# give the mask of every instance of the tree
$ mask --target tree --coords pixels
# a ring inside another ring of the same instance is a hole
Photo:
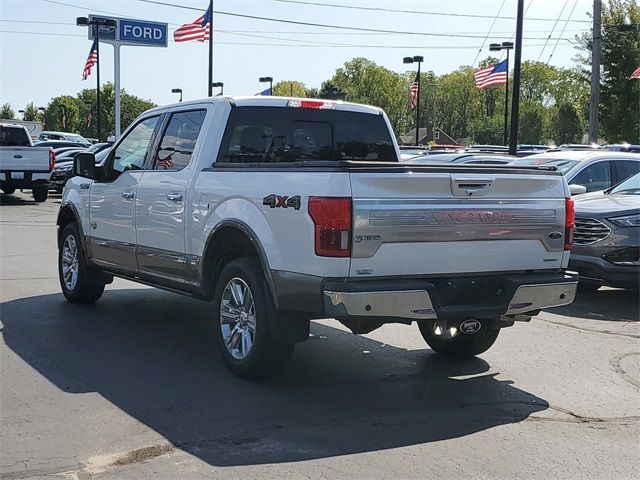
[[[42,113],[40,113],[37,107],[33,104],[35,103],[31,102],[24,108],[24,120],[29,121],[33,121],[42,122],[43,118]]]
[[[532,100],[522,100],[520,107],[520,111],[518,128],[518,142],[526,144],[537,144],[541,143],[543,135],[543,130],[545,118],[545,109],[540,103]]]
[[[318,93],[318,98],[324,99],[339,100],[345,100],[346,93],[339,88],[329,80],[322,83],[320,89]]]
[[[7,119],[15,119],[15,112],[9,103],[4,103],[0,109],[0,118]]]
[[[77,132],[80,124],[80,110],[74,97],[66,95],[53,98],[46,108],[46,125],[48,130],[56,130],[72,132]]]
[[[562,103],[553,107],[549,117],[549,124],[546,129],[547,133],[547,139],[553,139],[558,145],[566,143],[575,143],[580,141],[582,136],[583,130],[582,124],[574,106],[569,103]]]
[[[599,113],[600,135],[610,142],[626,141],[640,143],[640,116],[637,109],[640,104],[640,82],[629,79],[630,74],[640,63],[640,39],[636,31],[624,31],[621,26],[632,24],[640,24],[640,4],[635,0],[610,0],[602,9],[602,68],[600,106]],[[582,51],[586,53],[581,59],[585,67],[589,66],[592,47],[591,33],[580,37]]]
[[[276,96],[297,97],[306,98],[307,94],[307,91],[304,84],[300,82],[296,81],[281,81],[277,83],[273,86],[272,95]]]

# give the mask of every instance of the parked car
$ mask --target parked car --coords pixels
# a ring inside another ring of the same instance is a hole
[[[49,187],[57,193],[62,193],[67,181],[75,175],[73,169],[75,156],[83,151],[90,152],[93,147],[97,147],[97,144],[86,150],[72,152],[71,156],[57,160],[49,181]],[[104,144],[98,144],[101,146],[90,153],[95,153],[95,159],[96,165],[101,165],[110,150],[104,146],[110,147],[113,144],[108,143]]]
[[[626,179],[640,171],[640,155],[632,153],[612,152],[602,150],[590,151],[558,151],[528,156],[513,161],[511,165],[538,165],[555,166],[565,177],[570,188],[572,195],[577,195],[589,192],[604,190]]]
[[[48,195],[48,182],[54,163],[55,155],[50,147],[34,147],[30,136],[25,126],[14,124],[0,124],[0,189],[6,194],[12,194],[17,189],[31,189],[33,197],[36,202],[44,202]]]
[[[580,196],[575,200],[576,216],[576,226],[574,234],[574,248],[570,256],[569,268],[580,273],[580,285],[585,288],[596,289],[603,285],[638,290],[640,275],[640,173],[636,175],[605,191]]]
[[[33,146],[44,147],[44,146],[53,148],[53,149],[65,147],[73,147],[81,149],[87,148],[86,145],[75,142],[64,140],[39,140],[33,142]]]
[[[80,152],[84,151],[88,151],[93,153],[97,153],[112,146],[114,142],[103,142],[92,145],[91,147],[85,148],[68,147],[69,149],[61,153],[56,150],[56,163],[68,161],[72,161],[75,156]]]
[[[82,136],[81,135],[67,132],[43,131],[39,134],[38,139],[43,141],[50,140],[64,140],[69,141],[80,144],[86,146],[90,146],[91,142]]]
[[[469,357],[486,351],[495,341],[501,328],[529,319],[543,308],[572,303],[578,276],[567,272],[574,206],[566,182],[557,171],[536,167],[401,164],[389,119],[379,108],[345,102],[277,97],[216,97],[152,109],[140,115],[111,149],[103,165],[96,167],[93,153],[83,152],[75,157],[76,176],[65,187],[58,217],[59,275],[62,292],[71,303],[95,303],[115,275],[211,301],[211,323],[222,358],[233,373],[250,378],[277,373],[291,357],[295,343],[308,339],[310,319],[334,317],[356,333],[367,333],[387,323],[417,324],[424,339],[437,353]]]
[[[418,156],[405,161],[413,163],[443,163],[468,164],[505,165],[511,163],[515,158],[507,155],[499,155],[481,154],[465,152],[466,153],[445,153],[434,155],[433,154]]]
[[[401,146],[399,147],[402,160],[406,160],[414,157],[420,155],[426,154],[429,150],[428,146]]]
[[[606,145],[603,147],[605,150],[614,151],[626,152],[635,153],[640,153],[640,145],[635,144],[622,143],[624,144],[616,144]]]
[[[599,150],[603,148],[599,145],[594,143],[592,144],[562,144],[556,148],[560,150],[585,151],[590,151]]]

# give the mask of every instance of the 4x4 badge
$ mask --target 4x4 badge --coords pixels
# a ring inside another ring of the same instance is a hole
[[[301,200],[300,196],[295,196],[291,197],[272,194],[267,196],[263,200],[263,205],[269,206],[271,208],[294,208],[295,210],[299,210],[301,206]]]

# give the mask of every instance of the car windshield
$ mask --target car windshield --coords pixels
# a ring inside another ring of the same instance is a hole
[[[99,152],[94,155],[96,165],[100,165],[103,163],[111,149],[109,148],[105,148]]]
[[[575,160],[564,159],[532,156],[530,157],[519,159],[511,162],[511,165],[518,165],[525,166],[523,165],[538,166],[536,165],[554,166],[564,175],[580,162]]]
[[[86,150],[89,152],[96,153],[101,151],[107,147],[107,145],[103,143],[99,143],[94,145],[93,145]]]
[[[636,174],[611,189],[606,191],[605,193],[610,194],[621,194],[640,195],[640,174]]]
[[[85,138],[79,135],[71,134],[67,135],[66,134],[66,138],[71,141],[79,143],[89,143]]]

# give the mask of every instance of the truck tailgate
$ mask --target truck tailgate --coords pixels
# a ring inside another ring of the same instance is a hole
[[[552,172],[483,168],[448,168],[356,171],[350,173],[353,202],[353,245],[350,276],[362,278],[395,275],[420,275],[516,271],[564,268],[569,257],[564,254],[565,190],[563,177]]]
[[[49,147],[0,147],[0,170],[5,171],[49,171]]]

